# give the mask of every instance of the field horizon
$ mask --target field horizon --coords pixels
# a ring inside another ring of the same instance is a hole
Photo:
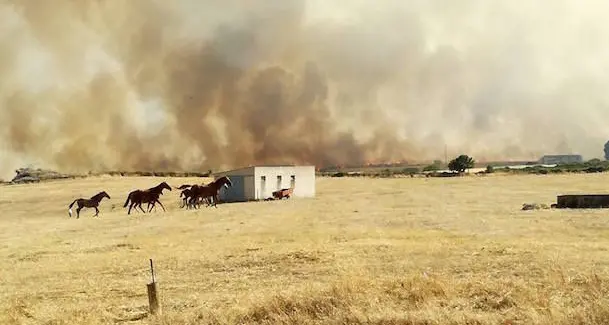
[[[128,192],[136,188],[148,188],[164,180],[174,187],[186,183],[210,181],[203,178],[139,177],[102,176],[0,187],[0,256],[5,262],[0,267],[0,324],[432,324],[609,324],[609,224],[606,210],[547,210],[521,211],[522,203],[553,203],[559,194],[605,192],[609,173],[545,175],[488,175],[484,177],[441,178],[316,178],[316,198],[228,204],[193,211],[179,208],[179,190],[168,191],[160,198],[168,212],[158,207],[151,214],[128,213],[122,206]],[[92,218],[93,209],[83,209],[80,219],[68,218],[67,206],[76,198],[90,196],[105,189],[112,198],[101,202],[99,218]],[[149,316],[146,284],[150,282],[148,258],[153,258],[163,311],[162,316]]]

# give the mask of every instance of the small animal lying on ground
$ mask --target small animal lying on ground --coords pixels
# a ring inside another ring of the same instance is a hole
[[[284,198],[289,199],[292,194],[294,189],[292,188],[284,188],[286,189],[281,189],[273,192],[272,194],[274,199],[279,199],[279,200]]]
[[[532,210],[549,209],[557,207],[555,206],[557,205],[553,204],[550,206],[546,205],[548,204],[528,203],[524,203],[521,210]]]

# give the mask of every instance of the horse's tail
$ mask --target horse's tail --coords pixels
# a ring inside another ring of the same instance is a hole
[[[131,199],[133,192],[129,193],[129,194],[123,206],[124,208],[128,206],[129,202]]]
[[[74,204],[79,200],[77,199],[75,199],[69,206],[70,210],[72,208]]]
[[[79,200],[77,199],[75,199],[68,207],[69,216],[72,217],[72,208],[74,204]]]

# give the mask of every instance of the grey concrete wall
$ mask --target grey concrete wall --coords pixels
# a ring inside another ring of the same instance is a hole
[[[557,197],[557,208],[583,209],[600,208],[609,208],[609,195],[601,194],[593,194],[591,195],[562,195]]]
[[[246,200],[245,189],[245,176],[235,175],[230,175],[229,178],[231,180],[232,186],[228,188],[222,187],[219,193],[219,197],[221,201],[226,202],[238,202]]]
[[[583,162],[583,157],[580,155],[546,155],[541,158],[540,161],[543,164],[559,164],[578,163]]]

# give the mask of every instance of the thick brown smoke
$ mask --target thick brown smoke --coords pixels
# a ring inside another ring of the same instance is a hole
[[[147,0],[119,1],[45,1],[25,0],[0,2],[0,175],[27,163],[69,170],[116,169],[169,169],[226,168],[258,163],[309,163],[319,165],[442,158],[446,144],[450,154],[469,153],[480,159],[531,159],[543,153],[574,152],[600,157],[603,143],[609,138],[609,93],[604,88],[608,83],[609,32],[600,8],[609,9],[605,2],[556,0],[530,3],[471,0],[455,2],[438,1],[338,1],[333,5],[320,0],[266,1]]]

